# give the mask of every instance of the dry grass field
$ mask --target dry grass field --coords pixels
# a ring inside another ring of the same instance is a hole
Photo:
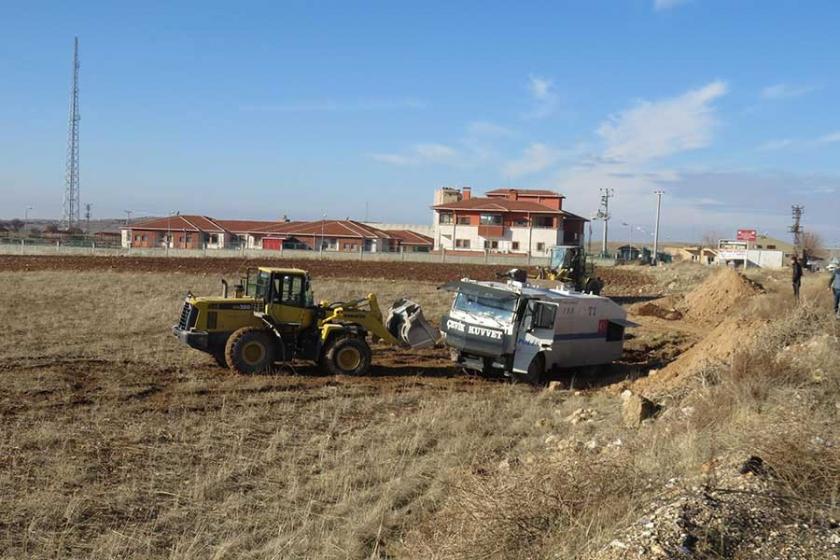
[[[723,362],[705,365],[657,397],[665,408],[661,416],[637,429],[622,425],[620,389],[634,386],[633,376],[648,372],[644,359],[612,385],[577,391],[540,391],[527,386],[468,377],[449,366],[445,350],[411,351],[376,348],[372,375],[362,378],[326,376],[304,363],[278,374],[241,377],[216,367],[208,356],[181,346],[169,333],[185,290],[210,294],[219,291],[217,275],[157,272],[60,271],[0,272],[0,303],[5,323],[0,365],[0,558],[610,558],[610,543],[639,518],[642,510],[669,488],[686,489],[723,479],[731,464],[757,454],[774,468],[774,482],[761,503],[779,507],[779,522],[821,526],[839,518],[840,481],[838,326],[827,314],[827,292],[816,278],[807,285],[803,307],[791,306],[783,279],[759,278],[768,290],[737,311],[763,321],[759,338]],[[407,280],[316,279],[316,298],[333,299],[377,293],[383,303],[407,294],[422,304],[429,318],[438,318],[449,302],[434,284]],[[668,363],[709,329],[645,317],[638,337],[627,344],[631,353],[653,352],[661,340],[679,340],[658,358]],[[683,292],[708,274],[670,268],[657,279],[663,293]],[[730,544],[702,549],[707,558],[754,558]],[[584,409],[587,421],[568,421]]]

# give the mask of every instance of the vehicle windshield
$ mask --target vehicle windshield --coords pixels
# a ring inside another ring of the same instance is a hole
[[[493,319],[499,322],[509,322],[512,320],[516,305],[516,296],[504,297],[490,297],[466,294],[460,291],[456,297],[453,305],[453,309],[462,311],[478,317],[485,317]]]
[[[265,299],[267,294],[270,283],[270,273],[263,271],[258,271],[254,278],[255,279],[253,295],[257,299]]]
[[[572,255],[572,252],[569,247],[559,246],[552,247],[550,265],[551,269],[568,268],[569,266]]]

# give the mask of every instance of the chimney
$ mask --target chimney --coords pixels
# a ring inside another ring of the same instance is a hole
[[[471,187],[467,186],[464,186],[462,190],[463,194],[462,196],[462,200],[470,200],[471,198]]]

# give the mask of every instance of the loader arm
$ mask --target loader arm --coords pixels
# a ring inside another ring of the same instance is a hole
[[[389,344],[398,346],[402,343],[390,333],[384,325],[382,313],[375,294],[370,294],[365,298],[333,307],[328,309],[328,313],[321,321],[321,325],[350,323],[358,325],[373,335],[374,339],[380,339]],[[330,329],[321,329],[325,337]]]

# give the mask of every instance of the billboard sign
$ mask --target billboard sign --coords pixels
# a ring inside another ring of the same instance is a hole
[[[738,229],[736,239],[742,241],[756,241],[757,237],[757,231],[754,229]]]

